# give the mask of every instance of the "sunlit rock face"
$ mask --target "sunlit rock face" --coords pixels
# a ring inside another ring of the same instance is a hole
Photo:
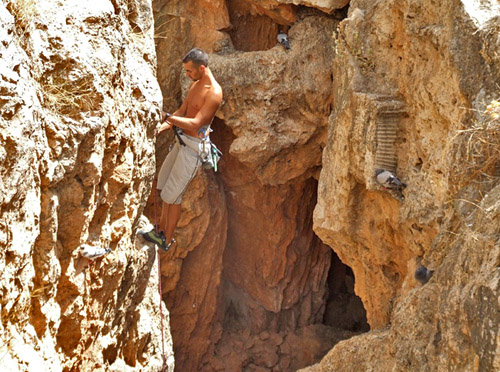
[[[498,180],[497,150],[498,124],[486,106],[498,96],[498,3],[493,1],[473,2],[357,1],[346,2],[232,0],[206,3],[193,0],[178,2],[155,1],[159,66],[158,74],[166,112],[178,108],[190,84],[183,76],[181,57],[194,46],[210,52],[209,66],[224,89],[224,99],[213,125],[212,138],[224,152],[218,173],[200,172],[186,194],[178,235],[179,246],[163,258],[164,297],[171,312],[177,371],[293,371],[318,362],[310,371],[363,370],[476,370],[495,369],[498,321],[478,299],[482,295],[488,305],[498,294],[497,247],[498,217],[494,188]],[[375,170],[383,167],[395,173],[407,186],[401,194],[385,189],[375,181]],[[435,270],[434,277],[423,287],[413,277],[419,263]],[[158,165],[165,157],[171,137],[163,136],[157,144]],[[289,35],[291,48],[287,51],[275,40],[280,29]],[[340,340],[371,328],[372,332],[339,343],[320,363],[323,353]],[[342,318],[352,328],[331,332]]]
[[[155,2],[157,24],[161,25],[158,34],[166,36],[157,40],[160,83],[165,94],[164,106],[166,111],[175,111],[186,93],[189,81],[182,77],[182,56],[192,47],[199,46],[209,52],[209,66],[224,90],[224,99],[213,124],[211,137],[224,153],[218,173],[203,171],[196,176],[185,195],[180,225],[176,233],[180,245],[162,261],[165,298],[170,311],[177,370],[223,371],[255,369],[292,371],[318,361],[333,344],[361,330],[336,330],[323,320],[329,296],[327,284],[331,262],[331,249],[323,244],[312,231],[312,212],[316,202],[317,181],[328,121],[332,106],[334,40],[332,36],[339,22],[336,18],[316,10],[310,12],[291,5],[231,0],[226,3],[230,26],[212,23],[213,13],[222,9],[217,3],[203,7],[208,22],[201,26],[199,18],[183,16],[198,8],[195,1],[182,2],[174,13],[171,3]],[[287,30],[292,47],[289,51],[277,42],[276,35],[280,29]],[[158,164],[167,154],[169,135],[158,142]],[[356,303],[362,313],[359,318],[366,325],[362,303]],[[218,35],[208,43],[204,36]],[[226,19],[225,13],[219,13],[218,20]],[[183,40],[174,46],[172,40]]]
[[[156,254],[153,248],[133,239],[146,201],[154,171],[154,134],[162,98],[155,74],[156,58],[153,40],[152,6],[150,2],[96,1],[19,1],[3,1],[0,5],[0,169],[1,175],[0,216],[0,263],[1,275],[0,370],[5,371],[133,371],[158,370],[163,365]],[[79,247],[84,243],[113,250],[109,254],[93,262],[81,256]],[[167,310],[163,308],[165,318],[164,339],[169,371],[174,368]]]
[[[329,120],[328,139],[324,152],[318,190],[318,201],[314,213],[314,230],[353,270],[356,279],[355,290],[363,301],[370,326],[377,331],[339,343],[318,365],[302,371],[416,370],[453,370],[488,371],[498,369],[498,317],[485,307],[499,308],[491,299],[499,297],[498,246],[498,155],[499,127],[498,116],[492,113],[498,96],[499,6],[495,1],[476,2],[447,1],[432,5],[413,1],[392,2],[351,1],[348,18],[341,22],[337,36],[334,70],[334,107]],[[401,201],[374,181],[374,171],[381,160],[390,160],[389,155],[395,159],[394,171],[408,185]],[[433,276],[423,287],[413,278],[419,262],[436,271]],[[390,141],[394,154],[383,154],[378,151]],[[398,124],[396,134],[387,130],[389,119]]]

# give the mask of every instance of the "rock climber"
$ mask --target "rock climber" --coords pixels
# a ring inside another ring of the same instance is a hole
[[[162,113],[162,124],[157,134],[167,130],[174,129],[176,136],[175,144],[165,159],[157,178],[157,189],[161,191],[162,207],[159,229],[140,233],[145,239],[158,245],[162,250],[167,251],[175,242],[173,235],[181,214],[181,198],[191,180],[192,180],[201,164],[199,153],[199,146],[201,139],[199,134],[209,127],[222,100],[223,94],[221,87],[214,77],[208,66],[208,54],[198,48],[194,48],[187,53],[182,61],[186,75],[192,82],[186,98],[180,107],[172,114]]]

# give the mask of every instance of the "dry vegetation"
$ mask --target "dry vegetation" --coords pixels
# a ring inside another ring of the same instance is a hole
[[[453,162],[451,175],[451,179],[456,191],[473,184],[478,185],[478,190],[484,188],[483,185],[489,188],[497,183],[500,178],[500,104],[499,100],[493,100],[487,106],[484,112],[479,113],[478,118],[472,122],[471,127],[458,131],[452,138],[449,147],[453,154],[452,159]]]
[[[36,6],[36,0],[10,0],[6,3],[6,7],[13,16],[15,20],[16,26],[24,32],[31,26],[38,15],[38,10]]]
[[[92,98],[94,94],[93,87],[89,86],[89,84],[74,84],[70,82],[65,83],[54,84],[50,83],[41,84],[42,91],[44,98],[44,106],[52,111],[58,112],[64,115],[69,115],[77,111],[90,111],[94,105],[93,99]]]
[[[438,239],[437,247],[443,257],[449,251],[459,252],[461,247],[470,252],[469,259],[482,259],[481,250],[486,249],[492,252],[498,252],[498,224],[499,212],[495,204],[495,198],[498,198],[500,179],[500,100],[493,100],[486,105],[485,110],[476,113],[476,118],[469,127],[458,131],[452,136],[448,144],[448,153],[452,162],[450,176],[451,191],[454,196],[450,203],[455,211],[454,216],[442,239]]]

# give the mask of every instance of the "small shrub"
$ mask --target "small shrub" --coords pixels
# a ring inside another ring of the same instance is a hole
[[[484,112],[479,113],[478,119],[473,121],[472,125],[468,128],[459,130],[452,139],[452,148],[455,152],[452,173],[452,179],[457,188],[461,188],[472,183],[497,182],[500,177],[500,102],[497,100],[493,100],[487,106]]]
[[[24,32],[28,30],[34,23],[35,19],[39,16],[39,13],[36,4],[36,0],[9,0],[6,5],[7,8],[14,18],[16,26]]]

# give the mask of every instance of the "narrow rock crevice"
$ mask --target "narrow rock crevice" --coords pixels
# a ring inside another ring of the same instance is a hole
[[[327,280],[332,252],[313,232],[312,214],[316,201],[319,173],[328,117],[331,112],[333,75],[329,66],[334,57],[332,35],[340,19],[314,8],[308,15],[304,8],[290,5],[267,9],[277,5],[234,0],[214,3],[214,9],[205,9],[208,13],[226,6],[230,26],[224,26],[222,14],[216,21],[207,13],[204,26],[214,28],[198,36],[195,29],[200,25],[191,8],[179,3],[168,3],[156,17],[161,20],[164,14],[177,14],[193,26],[185,36],[185,44],[201,47],[209,53],[209,66],[224,90],[224,101],[213,123],[211,138],[223,153],[217,174],[200,172],[184,195],[182,219],[176,232],[180,248],[169,253],[161,265],[165,283],[164,297],[171,313],[171,323],[176,359],[176,370],[219,371],[293,371],[316,362],[337,342],[357,333],[323,324],[327,295]],[[163,76],[175,76],[181,57],[172,45],[167,56],[158,47],[159,73]],[[163,108],[170,111],[177,109],[171,100],[181,91],[186,94],[189,80],[169,78],[162,87],[168,92]],[[203,220],[210,214],[223,209],[227,215],[226,225],[212,225],[205,231]],[[289,33],[293,44],[290,51],[276,46],[279,29]],[[159,164],[163,161],[168,145],[161,137],[157,145]],[[208,187],[218,195],[207,204],[203,199],[207,191],[202,187]],[[176,20],[166,25],[172,38],[178,32],[173,26]],[[224,246],[212,246],[212,242],[224,234]],[[221,39],[224,45],[234,44],[234,48],[220,51]],[[218,295],[209,299],[202,289]],[[207,266],[199,258],[217,265]],[[234,49],[253,53],[235,53]],[[226,204],[216,201],[224,199]]]
[[[316,179],[296,180],[280,186],[262,186],[250,168],[240,163],[229,149],[236,137],[222,119],[216,119],[213,124],[214,131],[212,139],[224,153],[220,173],[226,195],[228,216],[228,238],[224,253],[222,282],[219,293],[221,300],[218,305],[216,331],[218,335],[211,339],[213,343],[203,357],[201,371],[270,371],[276,369],[284,372],[297,370],[320,360],[335,343],[368,329],[364,310],[360,300],[352,293],[353,277],[346,266],[342,264],[333,251],[322,243],[312,230],[312,216],[317,194],[317,183]],[[176,349],[179,370],[186,369],[186,364],[181,364],[188,354],[192,355],[196,350]],[[336,314],[347,314],[335,323]],[[344,322],[346,315],[350,315],[349,323]],[[325,309],[330,310],[330,316],[326,317]]]

